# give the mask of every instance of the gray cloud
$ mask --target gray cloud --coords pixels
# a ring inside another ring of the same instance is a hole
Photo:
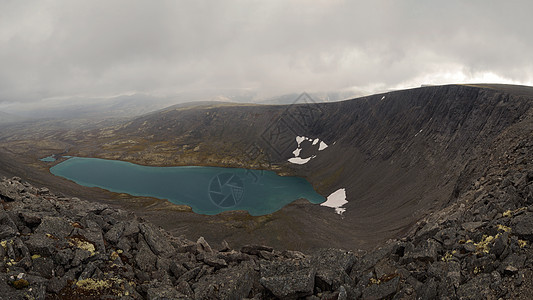
[[[250,89],[267,96],[291,92],[337,90],[352,88],[369,92],[428,83],[441,83],[459,81],[497,81],[533,84],[533,36],[530,32],[533,24],[529,14],[533,9],[532,1],[373,1],[369,4],[358,1],[250,0],[204,1],[59,1],[47,0],[36,2],[5,0],[0,5],[0,103],[34,101],[45,98],[78,96],[94,97],[135,92],[164,95],[207,89]]]

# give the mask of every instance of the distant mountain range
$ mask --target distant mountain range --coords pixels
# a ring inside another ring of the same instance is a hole
[[[296,93],[267,98],[258,97],[255,93],[248,91],[231,91],[212,91],[193,93],[186,93],[169,96],[158,96],[143,94],[124,95],[106,98],[84,97],[74,97],[44,101],[34,104],[17,104],[10,112],[10,116],[0,115],[0,119],[12,121],[18,121],[22,117],[32,119],[94,119],[125,118],[138,116],[163,109],[173,105],[195,106],[201,103],[244,103],[267,104],[293,104],[300,95]],[[326,92],[310,94],[313,102],[332,102],[351,98],[361,95],[350,91],[348,92]]]

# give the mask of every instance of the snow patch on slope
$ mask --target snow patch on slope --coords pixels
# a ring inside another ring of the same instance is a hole
[[[319,146],[318,150],[321,151],[327,148],[329,146],[324,142],[322,141],[318,138],[313,139],[303,136],[296,136],[297,148],[291,153],[293,153],[295,157],[291,158],[288,159],[289,162],[296,164],[304,164],[308,162],[312,159],[316,157],[316,155],[314,155],[310,157],[305,158],[301,158],[300,155],[302,149],[300,144],[304,141],[308,141],[312,143],[312,145],[316,145],[319,144]]]
[[[342,215],[346,210],[347,209],[341,206],[345,206],[344,205],[349,202],[346,199],[346,193],[345,188],[341,188],[328,196],[326,202],[325,202],[319,205],[334,208],[336,213],[340,215]]]

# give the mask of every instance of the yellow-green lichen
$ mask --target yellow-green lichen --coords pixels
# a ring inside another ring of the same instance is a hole
[[[74,237],[72,238],[70,238],[69,243],[71,246],[74,246],[87,251],[91,253],[91,255],[94,255],[96,250],[93,244],[87,241]]]
[[[115,260],[120,257],[119,256],[119,255],[117,251],[113,251],[110,255],[110,260],[114,261]]]
[[[500,231],[508,232],[511,232],[511,228],[510,227],[499,224],[498,223],[497,228]]]
[[[5,249],[7,249],[7,245],[8,243],[12,245],[13,245],[13,240],[4,240],[0,242],[0,245]]]
[[[474,274],[478,274],[482,272],[483,268],[484,267],[478,267],[476,266],[473,271]]]
[[[80,280],[76,282],[76,286],[81,289],[86,290],[100,290],[109,288],[112,286],[112,282],[109,280],[95,280],[91,278],[86,279]]]
[[[474,244],[476,247],[477,251],[476,253],[478,254],[489,253],[490,249],[490,244],[495,238],[496,237],[492,236],[483,235],[483,236],[482,240],[478,243],[474,243]]]
[[[458,251],[454,250],[451,253],[447,251],[443,257],[440,259],[445,262],[446,262],[450,261],[453,257],[453,255]]]
[[[111,292],[118,296],[128,296],[129,292],[124,290],[126,285],[135,286],[134,282],[128,281],[115,277],[107,279],[101,280],[96,280],[91,278],[80,280],[75,283],[76,287],[83,291],[85,293],[96,295],[100,294],[104,289]]]

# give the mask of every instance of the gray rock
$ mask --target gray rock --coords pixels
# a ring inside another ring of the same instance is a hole
[[[473,243],[469,242],[463,245],[463,249],[467,252],[475,252],[477,249],[475,245]]]
[[[17,231],[17,226],[15,223],[8,214],[4,211],[0,211],[0,240],[7,239],[16,235]]]
[[[72,232],[73,228],[71,224],[63,218],[59,217],[44,216],[39,226],[35,229],[35,233],[50,234],[58,238],[64,238],[68,236]]]
[[[193,268],[186,272],[178,278],[178,282],[185,281],[189,282],[190,281],[193,279],[195,279],[200,272],[202,268],[200,266],[198,267]]]
[[[192,297],[194,294],[194,292],[189,284],[185,281],[181,281],[176,287],[177,290],[182,294],[188,297]]]
[[[195,299],[240,299],[247,298],[251,292],[254,280],[254,272],[252,264],[246,262],[235,267],[223,269],[211,275],[202,277],[194,286],[195,288]]]
[[[75,267],[79,266],[83,263],[90,257],[91,257],[92,253],[83,249],[76,248],[73,253],[73,257],[71,262],[71,266]]]
[[[272,252],[265,251],[261,250],[262,251],[259,251],[258,257],[267,260],[273,260],[275,258],[275,254]]]
[[[33,263],[31,258],[29,257],[25,257],[18,262],[17,262],[16,266],[19,267],[26,269],[24,270],[29,270],[31,267]]]
[[[147,293],[147,299],[152,300],[173,299],[182,299],[186,298],[186,296],[177,291],[175,287],[168,285],[162,285],[164,286],[159,286],[151,288],[148,289],[146,295]]]
[[[173,246],[169,243],[167,238],[163,235],[161,231],[150,224],[143,224],[145,223],[139,225],[140,232],[142,233],[146,242],[154,254],[159,255],[170,255],[174,250]]]
[[[354,253],[350,251],[346,251],[338,249],[324,249],[317,252],[312,258],[312,264],[316,271],[316,285],[320,287],[324,291],[333,291],[338,289],[343,284],[350,280],[349,275],[348,275],[356,261],[356,257]]]
[[[187,272],[187,269],[181,265],[181,264],[174,261],[171,261],[169,264],[169,268],[172,274],[177,278],[178,278]]]
[[[226,252],[231,251],[231,249],[227,241],[225,240],[224,239],[221,243],[221,247],[220,252]]]
[[[439,243],[432,239],[429,239],[423,242],[422,242],[411,252],[406,253],[405,256],[406,261],[415,261],[430,262],[434,262],[437,258],[438,252],[441,247]]]
[[[157,258],[157,257],[151,250],[144,240],[140,239],[138,246],[138,251],[136,255],[135,256],[135,261],[138,267],[142,270],[147,272],[155,270],[155,266]]]
[[[48,282],[46,288],[47,291],[51,293],[57,294],[67,285],[67,281],[66,278],[62,277],[61,278],[57,277],[52,277]]]
[[[312,267],[311,263],[309,259],[305,259],[303,260],[281,261],[263,261],[260,265],[260,283],[268,290],[277,297],[283,299],[295,299],[295,298],[308,296],[313,294],[316,273],[316,269]]]
[[[515,267],[511,265],[507,265],[504,269],[504,274],[510,276],[511,276],[517,273],[518,272],[518,268]]]
[[[395,277],[389,281],[377,284],[371,284],[363,290],[363,294],[362,295],[363,299],[382,299],[393,296],[398,290],[399,282],[399,277]]]
[[[261,251],[273,252],[273,248],[271,247],[259,245],[246,245],[241,248],[241,252],[252,255],[259,255]]]
[[[0,227],[0,240],[2,240],[14,237],[16,235],[17,231],[16,229],[10,226],[3,224],[1,224]]]
[[[505,269],[512,270],[515,268],[518,270],[524,268],[526,259],[527,258],[525,255],[521,255],[514,253],[513,253],[509,255],[502,261],[498,270],[501,274],[506,274],[510,273],[505,271],[507,270]],[[511,268],[508,267],[513,267]]]
[[[282,256],[289,259],[304,259],[306,256],[302,252],[298,251],[289,250],[285,250],[282,252]]]
[[[113,244],[117,244],[124,231],[125,226],[124,222],[119,222],[114,225],[111,228],[104,236],[105,240]]]
[[[231,252],[221,252],[217,254],[217,257],[224,260],[227,264],[234,263],[239,263],[243,261],[248,261],[253,259],[250,255],[232,250]]]
[[[105,245],[102,231],[97,222],[89,220],[86,221],[87,227],[83,229],[76,228],[72,233],[72,236],[82,236],[81,240],[87,241],[93,244],[95,248],[95,250],[101,252],[105,252]]]
[[[509,242],[509,232],[505,232],[496,238],[492,247],[489,252],[492,253],[497,256],[496,257],[500,258],[500,257],[508,246]]]
[[[529,241],[533,241],[533,213],[528,212],[515,217],[511,220],[512,233],[518,236],[523,239],[525,239]]]
[[[196,244],[196,248],[197,252],[213,252],[212,248],[210,246],[207,242],[203,237],[201,237],[197,240]]]
[[[357,260],[352,269],[352,272],[350,272],[350,276],[357,277],[365,273],[374,266],[381,260],[386,256],[390,254],[395,245],[385,245],[385,246],[377,249],[366,254],[358,259]]]
[[[140,229],[139,228],[139,222],[136,220],[132,220],[127,222],[126,223],[123,233],[121,234],[125,237],[128,237],[133,236],[138,233],[139,233]]]
[[[45,257],[50,257],[54,255],[57,251],[59,241],[42,233],[38,233],[31,235],[25,243],[29,250],[32,255],[35,254]]]
[[[93,273],[94,273],[97,267],[96,266],[93,262],[89,262],[84,266],[83,270],[79,276],[78,279],[78,281],[91,278],[93,277]]]
[[[348,295],[345,287],[344,286],[340,286],[338,293],[338,295],[337,300],[346,300],[348,299]]]
[[[417,243],[432,237],[436,235],[435,234],[441,230],[441,229],[437,223],[431,222],[430,223],[426,223],[421,229],[417,231],[415,235],[417,239],[415,239]]]
[[[489,299],[492,293],[490,289],[491,275],[489,274],[480,274],[459,287],[457,290],[457,296],[461,299]]]
[[[54,273],[54,261],[50,258],[45,257],[41,257],[33,260],[32,272],[33,272],[37,274],[42,277],[49,279],[53,277]]]
[[[53,258],[56,264],[63,265],[67,265],[74,256],[74,252],[70,248],[66,248],[66,249],[59,250],[52,258]]]
[[[217,257],[215,253],[211,253],[207,252],[209,253],[202,253],[198,256],[201,256],[201,260],[208,265],[213,267],[217,269],[223,268],[228,266],[228,265],[225,260],[222,259]]]
[[[36,214],[29,212],[22,212],[18,214],[20,215],[19,216],[27,226],[31,227],[35,227],[39,225],[41,222],[41,217]]]
[[[461,226],[464,230],[472,232],[472,231],[476,230],[482,226],[483,226],[484,222],[466,222],[461,225]]]
[[[117,244],[116,245],[117,249],[123,250],[124,252],[128,252],[130,251],[132,246],[131,243],[128,238],[120,238]]]

